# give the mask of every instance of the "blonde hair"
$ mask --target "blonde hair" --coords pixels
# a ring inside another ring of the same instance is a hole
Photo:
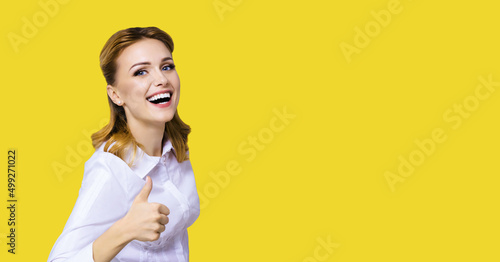
[[[110,120],[108,124],[91,136],[92,142],[95,149],[99,148],[105,141],[104,151],[111,153],[125,161],[129,166],[133,165],[137,152],[136,148],[139,147],[144,150],[144,146],[137,142],[132,135],[128,126],[126,116],[123,107],[117,105],[108,97],[108,103],[110,107]],[[155,27],[135,27],[121,30],[112,35],[105,44],[100,54],[100,66],[107,83],[112,86],[115,83],[116,63],[117,58],[125,48],[143,39],[148,38],[155,39],[163,42],[172,54],[174,45],[172,38],[165,32]],[[175,151],[176,158],[179,163],[189,159],[187,152],[189,148],[187,144],[188,136],[191,131],[190,126],[183,122],[176,111],[172,120],[165,123],[165,131],[163,136],[162,143],[169,138]],[[134,153],[130,159],[125,159],[126,155],[131,149]]]

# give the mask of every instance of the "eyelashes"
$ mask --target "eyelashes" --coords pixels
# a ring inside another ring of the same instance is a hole
[[[135,76],[144,75],[145,74],[145,70],[137,70],[133,75]]]
[[[173,70],[174,68],[175,70],[175,65],[173,64],[167,64],[162,67],[162,70],[169,71]],[[138,69],[140,70],[135,71],[133,75],[134,76],[141,76],[146,74],[147,72],[147,71],[143,69]]]
[[[171,70],[175,69],[175,65],[173,64],[168,64],[170,65],[166,65],[162,67],[162,69],[166,67],[170,67],[169,71],[170,70]]]

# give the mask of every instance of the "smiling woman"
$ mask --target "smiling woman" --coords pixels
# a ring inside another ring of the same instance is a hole
[[[194,223],[200,213],[199,202],[187,144],[190,127],[181,120],[177,111],[180,94],[180,81],[172,58],[173,42],[170,36],[156,27],[124,29],[114,34],[106,43],[100,54],[101,68],[107,83],[106,87],[110,109],[110,122],[104,128],[92,135],[93,146],[97,150],[86,163],[83,180],[75,206],[61,234],[52,249],[47,261],[189,261],[187,228]]]
[[[190,129],[180,118],[177,112],[180,92],[180,81],[173,62],[172,54],[174,45],[170,36],[149,28],[144,28],[142,34],[134,34],[123,31],[118,32],[108,40],[100,55],[101,67],[107,82],[108,100],[112,114],[117,113],[118,117],[112,118],[108,125],[92,136],[94,147],[97,148],[102,142],[107,141],[105,148],[106,149],[121,136],[125,136],[126,143],[119,143],[111,152],[122,158],[124,149],[129,146],[139,146],[129,137],[134,137],[136,141],[141,142],[137,136],[133,134],[135,127],[139,125],[137,132],[159,131],[163,128],[172,139],[172,143],[179,152],[177,159],[181,161],[186,159],[184,153],[187,149],[187,139]],[[168,92],[172,97],[169,103],[152,107],[153,103],[147,100],[156,94]],[[121,134],[115,137],[112,136],[114,126],[122,127],[125,131],[129,128],[131,132],[116,132]],[[149,128],[145,124],[146,130],[142,129],[139,122],[141,119],[161,128]],[[146,152],[151,155],[158,155],[160,143],[154,143],[153,148],[156,152]],[[146,120],[149,113],[151,121]],[[122,123],[112,123],[116,120]],[[153,121],[152,117],[158,121]]]

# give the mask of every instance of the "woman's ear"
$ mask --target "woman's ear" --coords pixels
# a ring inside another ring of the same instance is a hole
[[[123,105],[123,102],[120,97],[116,90],[113,86],[109,85],[107,85],[107,91],[108,95],[111,99],[116,105],[121,106]]]

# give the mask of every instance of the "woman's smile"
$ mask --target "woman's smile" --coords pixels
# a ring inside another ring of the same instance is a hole
[[[163,108],[167,107],[171,105],[171,98],[173,91],[169,90],[163,90],[165,91],[161,91],[157,92],[151,96],[148,97],[147,100],[149,102],[155,106],[160,107],[158,108]]]

